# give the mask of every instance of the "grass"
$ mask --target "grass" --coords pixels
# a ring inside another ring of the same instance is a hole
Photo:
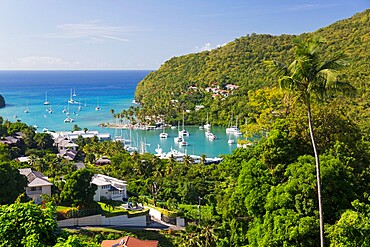
[[[127,215],[132,217],[136,216],[145,215],[149,210],[150,209],[138,210],[128,210],[124,208],[123,208],[120,206],[121,205],[112,207],[107,204],[103,202],[98,202],[98,203],[101,208],[103,212],[103,215],[107,217],[111,217],[121,215]]]
[[[76,210],[78,209],[74,207],[62,206],[57,206],[56,210],[58,211],[56,212],[66,212],[70,210]]]

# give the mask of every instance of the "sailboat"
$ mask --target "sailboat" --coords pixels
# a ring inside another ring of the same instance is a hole
[[[97,98],[97,105],[95,109],[97,111],[101,110],[100,109],[99,102]]]
[[[183,129],[178,132],[179,134],[179,136],[189,136],[189,132],[188,131],[184,129],[184,111],[183,113],[182,128]]]
[[[174,142],[176,143],[180,143],[184,141],[183,137],[181,133],[181,131],[178,131],[178,137],[174,137]],[[179,121],[178,123],[178,128],[179,130]]]
[[[209,129],[211,126],[208,121],[208,111],[207,114],[207,120],[205,125],[204,126],[205,129]]]
[[[73,122],[73,120],[69,115],[69,102],[68,105],[68,109],[66,113],[67,118],[64,119],[64,123],[69,123]]]
[[[73,99],[72,88],[70,91],[70,100],[69,98],[68,103],[73,104],[77,104],[78,102]]]
[[[226,133],[229,134],[240,135],[242,134],[237,126],[238,122],[238,118],[236,118],[236,124],[235,126],[231,126],[227,128],[226,129]],[[230,125],[232,124],[232,120],[233,116],[232,116],[230,121]]]
[[[235,142],[235,141],[232,137],[231,139],[231,135],[229,135],[228,142],[228,144],[234,144]]]
[[[79,102],[78,111],[81,111],[81,103],[79,98]]]
[[[47,110],[49,114],[53,113],[51,106],[50,104],[50,107],[47,109],[45,110]]]
[[[165,128],[164,123],[163,121],[162,128],[163,132],[161,133],[160,133],[159,137],[162,138],[167,138],[168,137],[168,133],[165,132]]]
[[[24,113],[29,113],[28,104],[28,100],[26,103],[26,110],[25,108]]]
[[[47,95],[47,91],[45,94],[45,100],[43,104],[45,105],[49,105],[50,103],[48,100]]]
[[[209,131],[211,130],[207,130],[205,133],[205,135],[208,139],[212,141],[213,140],[217,139],[217,136],[212,133],[212,132]]]
[[[73,96],[77,96],[75,88],[74,87]]]
[[[64,123],[68,123],[69,121],[69,123],[73,122],[73,119],[68,115],[66,119],[64,119]]]

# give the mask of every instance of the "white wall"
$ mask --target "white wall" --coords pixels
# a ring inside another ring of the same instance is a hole
[[[98,226],[106,225],[115,226],[146,226],[146,215],[139,216],[128,218],[128,216],[127,215],[123,215],[114,217],[107,217],[100,215],[95,215],[86,217],[78,218],[74,218],[63,220],[58,221],[58,223],[59,227],[82,226],[87,226],[91,225]]]

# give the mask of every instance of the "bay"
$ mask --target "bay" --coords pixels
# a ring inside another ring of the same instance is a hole
[[[40,131],[45,128],[55,131],[70,131],[76,123],[82,129],[96,130],[102,133],[109,133],[113,136],[121,135],[126,139],[131,138],[135,147],[145,142],[146,151],[153,153],[159,144],[165,153],[172,148],[191,154],[199,155],[206,154],[209,158],[231,153],[237,146],[228,144],[228,139],[231,138],[237,141],[235,136],[227,136],[223,127],[213,127],[212,131],[218,138],[212,142],[205,137],[204,131],[195,126],[185,126],[191,135],[185,138],[189,145],[181,147],[172,140],[177,136],[177,129],[166,128],[169,138],[159,138],[160,130],[134,130],[130,131],[99,127],[100,123],[116,123],[109,110],[114,109],[117,113],[133,105],[134,94],[137,83],[143,79],[151,71],[117,71],[113,71],[0,71],[0,93],[5,99],[7,104],[5,108],[0,109],[0,116],[12,122],[19,120],[29,125],[36,125]],[[62,112],[68,108],[73,122],[68,124],[64,122],[66,115]],[[73,98],[78,104],[67,104],[72,92]],[[50,105],[44,105],[45,100],[50,101]],[[98,105],[100,110],[95,110]],[[28,109],[28,113],[23,112]]]

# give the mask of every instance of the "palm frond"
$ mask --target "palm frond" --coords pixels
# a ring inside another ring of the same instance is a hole
[[[346,60],[346,55],[342,53],[337,53],[330,59],[323,62],[317,69],[317,71],[328,69],[338,70],[342,68],[348,64]]]
[[[268,68],[272,70],[274,75],[278,77],[287,75],[288,74],[287,70],[287,66],[283,63],[277,61],[271,60],[267,61],[264,61]]]

